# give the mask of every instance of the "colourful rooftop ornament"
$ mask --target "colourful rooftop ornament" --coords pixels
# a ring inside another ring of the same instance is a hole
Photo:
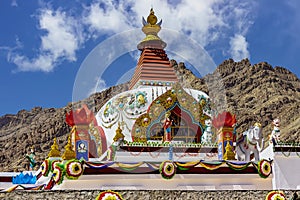
[[[236,160],[235,157],[235,155],[232,148],[233,148],[230,144],[229,142],[226,143],[225,152],[223,156],[223,159],[226,160]]]
[[[62,159],[64,160],[68,160],[75,159],[76,155],[74,149],[73,151],[73,146],[71,142],[71,138],[69,134],[68,138],[68,142],[65,147],[65,151],[63,155],[62,154]]]
[[[88,160],[89,158],[93,158],[101,156],[107,149],[106,140],[104,132],[101,126],[99,126],[93,112],[88,108],[86,104],[83,104],[81,108],[72,111],[66,114],[66,123],[72,127],[71,132],[71,139],[76,155],[76,159],[81,159]]]
[[[21,173],[17,175],[12,177],[12,183],[15,184],[35,184],[37,180],[37,177],[36,176],[31,173],[33,172],[28,173],[25,173],[21,172]]]
[[[52,144],[51,149],[48,155],[48,157],[60,157],[60,153],[59,148],[57,143],[57,139],[56,136],[53,140],[53,146]]]
[[[214,127],[218,129],[222,127],[233,127],[236,122],[237,122],[236,119],[235,115],[234,115],[229,112],[225,111],[220,114],[218,114],[214,119],[213,117],[212,123]]]
[[[234,149],[232,144],[236,141],[236,137],[234,133],[234,128],[233,128],[237,121],[236,120],[235,115],[234,115],[229,112],[225,111],[220,114],[217,115],[212,121],[213,126],[217,129],[218,141],[218,159],[221,160],[235,160],[233,151]]]
[[[94,119],[94,115],[93,112],[88,109],[87,105],[83,104],[81,108],[74,111],[73,110],[66,114],[66,123],[71,126],[78,125],[87,125],[91,123]]]

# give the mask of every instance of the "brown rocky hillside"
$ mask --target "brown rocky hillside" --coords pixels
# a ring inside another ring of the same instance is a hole
[[[201,78],[195,77],[191,71],[185,68],[183,63],[172,62],[180,81],[182,82],[183,86],[195,88],[207,92],[213,101],[214,108],[219,112],[226,110],[236,114],[239,126],[237,132],[241,133],[256,122],[262,123],[263,127],[263,133],[266,140],[272,129],[271,121],[277,117],[281,119],[281,131],[282,139],[286,141],[300,142],[300,80],[293,73],[282,67],[273,67],[265,62],[251,65],[248,59],[239,62],[235,62],[232,60],[225,60],[213,73]],[[123,84],[92,95],[81,102],[69,103],[65,108],[44,108],[36,107],[29,111],[23,110],[19,111],[16,115],[5,115],[0,118],[0,160],[0,171],[25,170],[27,163],[24,156],[34,144],[36,151],[36,158],[39,163],[47,156],[54,137],[57,137],[60,148],[62,149],[66,143],[66,138],[70,130],[64,120],[65,114],[73,108],[77,108],[83,103],[87,103],[91,110],[95,111],[99,110],[104,103],[115,94],[119,93],[128,89],[128,84]]]
[[[256,122],[260,122],[263,126],[265,139],[272,132],[272,120],[279,117],[281,121],[281,135],[283,140],[291,142],[300,142],[300,81],[298,77],[288,70],[282,67],[273,67],[267,63],[263,62],[253,65],[246,58],[240,62],[235,62],[231,59],[225,61],[217,67],[213,74],[209,74],[201,79],[193,76],[192,72],[186,69],[183,63],[174,66],[178,75],[184,84],[193,88],[202,90],[208,93],[210,97],[214,102],[215,109],[219,111],[227,110],[235,114],[238,120],[239,127],[236,132],[244,132],[248,127]]]

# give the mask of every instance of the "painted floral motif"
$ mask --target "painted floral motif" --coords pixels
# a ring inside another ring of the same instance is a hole
[[[71,160],[69,161],[65,164],[66,168],[65,166],[66,172],[66,177],[69,179],[73,179],[73,180],[77,179],[82,175],[83,171],[83,167],[80,161],[76,160]]]
[[[53,171],[53,180],[54,180],[56,184],[60,185],[63,181],[64,177],[64,172],[63,168],[59,167],[58,168],[57,164]]]
[[[50,170],[53,174],[53,171],[55,167],[56,164],[62,162],[59,160],[53,160],[51,164],[51,169]]]
[[[160,171],[161,176],[165,179],[172,179],[176,173],[176,168],[175,164],[171,161],[165,161],[161,163],[159,171]]]
[[[212,111],[211,108],[211,103],[210,99],[206,97],[203,95],[198,95],[198,100],[200,104],[203,109],[203,112],[209,115],[213,114],[210,112]]]
[[[122,196],[118,193],[113,191],[108,190],[108,191],[101,192],[96,198],[96,200],[123,200]]]
[[[137,92],[135,96],[136,96],[136,107],[139,108],[145,106],[145,104],[149,101],[147,100],[147,96],[146,92]]]
[[[147,104],[148,104],[148,100],[146,91],[138,91],[135,93],[131,94],[129,99],[127,99],[127,103],[124,108],[125,113],[130,116],[133,116],[141,114],[146,112]]]
[[[260,160],[258,163],[258,169],[259,175],[263,178],[267,178],[271,173],[271,163],[269,161],[262,159],[264,160]]]
[[[272,191],[268,193],[265,200],[284,200],[286,199],[285,196],[284,192],[282,191]]]
[[[129,128],[124,119],[134,119],[138,116],[146,112],[148,102],[147,93],[144,91],[138,91],[134,93],[132,93],[122,94],[113,99],[106,104],[104,108],[103,112],[101,115],[102,125],[107,128],[110,128],[118,122],[123,123],[124,128]]]
[[[51,176],[56,184],[61,184],[63,181],[65,176],[69,179],[74,180],[78,179],[83,173],[84,170],[82,162],[76,159],[65,161],[56,160],[52,160],[46,159],[42,164],[41,168],[42,170],[42,175],[47,176],[51,170],[52,174]]]
[[[50,160],[47,159],[45,160],[44,160],[41,166],[41,172],[43,176],[48,176],[48,175],[50,171],[50,168],[49,170],[51,163],[50,164]]]
[[[110,102],[109,101],[105,107],[104,112],[104,116],[107,117],[111,114],[113,113],[113,109],[111,105],[113,103]]]

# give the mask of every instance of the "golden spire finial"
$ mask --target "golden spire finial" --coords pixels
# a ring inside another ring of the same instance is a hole
[[[157,22],[157,18],[154,14],[154,11],[152,7],[150,10],[150,13],[148,17],[147,18],[147,22],[151,24],[151,25],[155,25]]]
[[[232,147],[229,142],[228,140],[225,148],[225,152],[223,158],[225,160],[235,160],[235,155],[232,149]]]
[[[48,157],[60,157],[60,153],[59,148],[57,143],[57,139],[56,136],[53,140],[53,146],[52,144],[51,149],[48,155]]]
[[[76,155],[71,142],[71,137],[69,134],[68,138],[68,142],[65,147],[65,151],[63,155],[62,154],[62,159],[65,160],[75,159]]]
[[[161,40],[157,35],[158,33],[161,29],[162,20],[160,20],[157,24],[157,17],[155,16],[153,8],[152,9],[151,7],[149,16],[147,18],[147,22],[142,16],[143,23],[144,27],[143,25],[142,31],[146,34],[146,37],[138,44],[138,48],[139,50],[143,50],[145,48],[150,48],[163,49],[166,47],[166,43]]]

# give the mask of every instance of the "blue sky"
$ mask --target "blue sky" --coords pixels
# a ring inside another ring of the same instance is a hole
[[[0,74],[1,104],[0,115],[17,113],[21,109],[29,110],[36,106],[48,108],[53,107],[62,107],[72,100],[73,87],[78,72],[85,60],[93,49],[102,42],[115,35],[134,29],[141,28],[141,16],[147,17],[152,5],[158,18],[163,20],[162,28],[174,30],[185,35],[195,41],[204,48],[218,66],[225,59],[231,58],[238,61],[248,56],[252,64],[265,61],[274,66],[284,66],[300,77],[300,60],[298,54],[300,47],[299,35],[300,29],[300,14],[297,10],[300,6],[300,1],[296,0],[255,0],[244,1],[234,0],[178,0],[174,1],[142,0],[122,0],[114,1],[110,0],[80,1],[70,1],[66,0],[56,1],[40,1],[1,0],[0,5]],[[134,67],[138,53],[134,51],[121,56],[121,57],[113,62],[100,79],[89,77],[95,81],[95,88],[86,88],[86,96],[91,91],[99,90],[115,84],[126,72]],[[109,55],[98,58],[100,64],[108,59]],[[133,38],[132,42],[138,41],[137,37]],[[114,48],[118,48],[118,43],[114,43]],[[141,39],[144,35],[140,30]]]

